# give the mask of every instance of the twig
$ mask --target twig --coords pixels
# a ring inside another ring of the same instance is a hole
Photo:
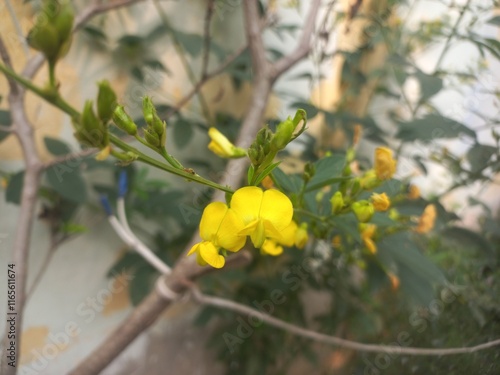
[[[0,57],[7,67],[11,69],[13,68],[12,65],[9,53],[4,42],[2,38],[0,36]],[[8,81],[10,92],[17,95],[18,93],[18,86],[15,80],[10,77],[6,76],[7,81]]]
[[[92,155],[98,152],[98,150],[94,148],[87,148],[89,149],[82,150],[79,152],[71,154],[69,154],[59,157],[53,159],[43,164],[42,168],[45,169],[49,168],[55,165],[87,157]]]
[[[316,341],[362,352],[369,352],[416,356],[439,356],[472,353],[500,345],[500,339],[495,340],[471,347],[449,348],[438,349],[432,348],[400,347],[402,346],[368,344],[345,339],[320,333],[291,324],[259,311],[255,309],[227,299],[205,295],[195,288],[192,288],[192,294],[195,300],[202,304],[213,306],[232,311],[257,318],[270,325],[291,333],[300,336]]]
[[[0,125],[0,131],[2,132],[6,132],[8,133],[13,131],[10,127],[2,125]]]
[[[175,33],[175,30],[172,29],[170,22],[164,10],[160,4],[158,0],[153,0],[153,4],[154,4],[161,19],[166,28],[170,31],[172,40],[176,51],[192,85],[195,87],[197,86],[197,79],[191,65],[187,59],[185,55],[184,47],[182,45],[179,41]],[[203,94],[198,89],[196,93],[198,97],[203,114],[207,122],[210,122],[211,118],[209,109],[206,101]]]
[[[28,58],[30,54],[30,51],[27,45],[26,41],[23,36],[23,31],[21,26],[17,17],[10,1],[11,0],[5,0],[5,3],[17,34],[18,41],[23,42],[21,43],[26,58]]]
[[[16,276],[16,302],[15,311],[17,313],[14,327],[19,334],[22,330],[23,315],[26,298],[26,285],[28,270],[28,257],[31,238],[31,231],[34,220],[38,189],[41,181],[42,164],[36,149],[33,129],[26,115],[24,108],[24,91],[15,83],[9,83],[11,88],[8,98],[13,123],[12,128],[21,145],[26,166],[21,197],[20,209],[12,253],[12,262],[15,266]],[[5,334],[3,343],[1,375],[12,375],[16,374],[17,367],[12,367],[8,365],[7,357],[8,341],[7,334]],[[2,58],[6,65],[11,63],[6,49],[2,48]],[[20,345],[20,334],[15,342],[16,352],[19,353]],[[18,357],[15,358],[16,366]]]
[[[202,67],[201,71],[200,80],[204,79],[207,73],[208,66],[210,54],[210,44],[211,40],[210,29],[211,21],[213,16],[215,0],[208,0],[207,8],[204,23],[204,46],[202,62]]]
[[[243,53],[248,47],[248,45],[244,45],[246,46],[241,47],[228,57],[225,60],[222,64],[210,73],[206,73],[204,77],[192,88],[190,92],[181,99],[179,101],[166,115],[166,119],[170,117],[176,113],[189,102],[192,98],[201,88],[204,84],[213,78],[223,73],[225,69]]]

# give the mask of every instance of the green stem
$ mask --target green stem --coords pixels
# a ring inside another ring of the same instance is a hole
[[[216,183],[206,179],[198,175],[187,172],[182,169],[178,169],[163,163],[144,154],[134,147],[129,145],[113,134],[109,133],[110,142],[123,150],[132,152],[138,156],[138,159],[145,163],[168,172],[198,183],[229,193],[235,193],[231,188]],[[29,90],[33,92],[48,102],[52,104],[66,113],[76,120],[80,119],[80,113],[68,103],[61,98],[58,93],[54,94],[41,89],[25,78],[21,76],[1,63],[0,64],[0,71],[12,78]]]
[[[159,150],[159,152],[165,159],[165,160],[175,168],[180,169],[184,169],[184,168],[180,162],[169,154],[164,147]]]
[[[56,90],[57,85],[56,87],[55,68],[55,62],[48,61],[49,79],[49,85],[52,89]]]
[[[138,155],[138,160],[150,165],[181,177],[183,177],[191,181],[194,181],[207,186],[226,192],[230,193],[234,193],[234,191],[228,187],[226,187],[206,179],[196,174],[192,174],[181,169],[178,169],[171,166],[163,163],[142,153],[134,147],[129,145],[113,134],[109,134],[109,138],[111,143],[125,151],[130,151]]]

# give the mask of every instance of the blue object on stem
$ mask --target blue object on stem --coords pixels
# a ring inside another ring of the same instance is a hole
[[[112,210],[108,197],[106,195],[102,194],[101,196],[100,194],[100,200],[104,210],[108,216],[112,216],[113,213]]]
[[[122,169],[120,172],[118,184],[118,193],[120,198],[124,197],[126,195],[128,188],[128,177],[127,173],[125,169]]]

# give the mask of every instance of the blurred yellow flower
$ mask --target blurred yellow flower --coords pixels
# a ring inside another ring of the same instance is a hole
[[[413,200],[415,200],[419,198],[420,196],[420,191],[418,187],[414,185],[410,185],[409,188],[408,194],[407,195],[408,199]]]
[[[283,252],[283,247],[275,241],[273,240],[268,239],[266,240],[265,240],[261,248],[261,252],[268,255],[275,256],[281,255]]]
[[[390,207],[391,203],[389,197],[384,193],[381,194],[373,193],[370,199],[376,211],[385,211]]]
[[[434,226],[437,213],[435,205],[431,204],[428,204],[424,210],[424,211],[419,219],[419,223],[415,230],[417,233],[421,233],[421,234],[430,232],[433,228]]]
[[[295,233],[295,239],[294,243],[297,248],[299,249],[303,249],[307,243],[307,242],[309,238],[307,230],[307,223],[302,223],[297,229]]]
[[[393,158],[393,151],[386,147],[378,147],[375,151],[375,160],[374,167],[377,177],[381,180],[387,180],[391,178],[394,174],[396,170],[396,166],[397,162]]]
[[[200,265],[204,265],[208,264],[215,268],[221,268],[225,265],[225,260],[224,256],[220,254],[220,249],[223,249],[235,252],[241,249],[245,243],[245,236],[238,234],[244,227],[243,221],[239,218],[237,214],[225,204],[220,202],[213,202],[207,206],[203,212],[199,228],[201,237],[203,241],[193,246],[187,255],[197,252],[197,261]]]
[[[230,205],[232,210],[240,217],[244,224],[244,228],[237,232],[241,235],[249,235],[253,243],[256,248],[261,248],[267,238],[275,239],[279,241],[284,236],[280,233],[291,224],[293,213],[293,207],[289,198],[278,190],[272,189],[264,191],[260,188],[253,186],[248,186],[238,189],[233,195]]]
[[[246,156],[246,151],[243,149],[235,146],[220,132],[214,127],[210,127],[208,133],[209,137],[211,138],[211,142],[209,143],[208,148],[217,155],[226,158],[237,158],[241,157]]]
[[[371,254],[375,254],[377,251],[377,247],[374,241],[373,242],[373,237],[375,233],[377,228],[375,224],[366,224],[362,226],[361,237],[366,248],[369,250]]]

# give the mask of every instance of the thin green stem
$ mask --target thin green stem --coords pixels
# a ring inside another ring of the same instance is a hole
[[[109,138],[111,143],[125,151],[129,151],[137,155],[139,160],[145,163],[181,177],[185,178],[190,181],[194,181],[215,189],[230,193],[235,192],[230,188],[219,184],[187,171],[170,166],[148,156],[134,147],[129,145],[113,134],[109,133]],[[33,92],[48,102],[52,104],[75,119],[80,119],[80,113],[66,101],[60,97],[58,93],[48,92],[38,87],[28,80],[7,67],[0,62],[0,71],[15,80],[27,89]]]
[[[181,163],[167,152],[165,148],[161,148],[159,151],[160,155],[162,155],[166,161],[170,164],[175,168],[180,169],[184,169],[184,168]]]
[[[294,211],[296,214],[307,216],[318,221],[322,222],[326,222],[327,220],[327,218],[325,217],[316,215],[306,210],[301,209],[299,208],[295,208]]]
[[[56,86],[55,67],[55,62],[48,61],[49,80],[49,84],[50,88],[56,90],[57,84]]]

